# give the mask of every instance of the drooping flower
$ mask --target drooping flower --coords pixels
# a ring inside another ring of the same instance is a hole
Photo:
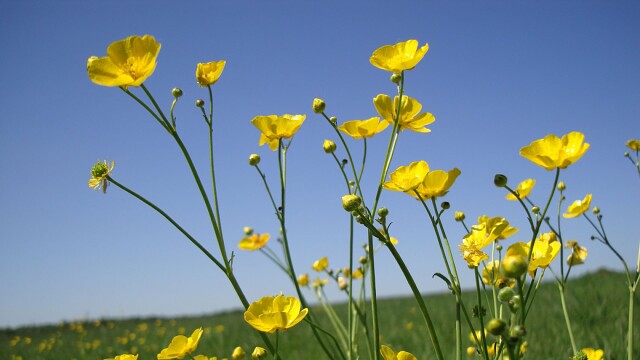
[[[428,43],[418,49],[419,44],[417,40],[408,40],[405,42],[399,42],[393,45],[385,45],[375,50],[370,57],[370,63],[377,68],[395,73],[400,73],[405,70],[411,70],[419,63],[427,52],[429,48]]]
[[[524,199],[528,196],[535,185],[536,181],[533,179],[526,179],[518,184],[517,189],[516,187],[515,191],[519,196],[520,199]],[[510,193],[505,196],[507,200],[517,200],[518,198],[511,193]]]
[[[572,253],[568,256],[567,261],[567,265],[573,266],[583,264],[588,255],[587,249],[578,245],[577,241],[572,240],[568,241],[565,247],[572,249]]]
[[[417,100],[407,96],[403,96],[400,111],[400,115],[398,119],[400,130],[408,129],[415,132],[426,133],[432,131],[425,127],[434,122],[435,118],[432,113],[426,112],[420,113],[422,106]],[[388,95],[380,94],[373,99],[376,109],[381,117],[393,126],[397,113],[399,97],[395,96],[393,102]]]
[[[124,354],[116,356],[113,358],[109,358],[104,360],[136,360],[138,359],[138,355],[127,354]]]
[[[563,218],[574,218],[579,216],[589,210],[592,198],[592,194],[587,194],[583,200],[576,200],[567,208],[567,212],[563,214]]]
[[[196,67],[196,79],[198,84],[202,87],[215,84],[218,80],[222,73],[226,64],[226,60],[221,60],[219,61],[214,61],[206,63],[198,63]]]
[[[244,320],[257,330],[263,332],[272,333],[278,330],[285,330],[294,326],[304,319],[308,312],[308,309],[300,309],[301,305],[299,300],[294,297],[286,297],[281,294],[274,297],[270,296],[265,296],[256,302],[252,303],[244,314]]]
[[[315,261],[312,266],[312,269],[316,271],[321,271],[325,270],[328,266],[328,258],[325,256],[320,259]]]
[[[108,182],[107,178],[111,173],[115,165],[113,161],[109,165],[106,159],[102,162],[98,161],[92,168],[90,172],[91,178],[88,182],[88,186],[94,190],[98,190],[102,188],[103,193],[106,193]]]
[[[450,188],[461,173],[460,169],[454,168],[450,171],[438,170],[429,171],[413,193],[408,193],[417,198],[416,192],[423,200],[440,197],[446,195]]]
[[[629,139],[625,144],[628,148],[634,151],[640,151],[640,139]]]
[[[393,191],[410,192],[416,189],[421,184],[429,170],[429,164],[422,160],[414,162],[407,166],[400,166],[390,174],[390,181],[388,181],[383,184],[383,188]]]
[[[338,127],[340,131],[350,136],[356,140],[369,137],[372,137],[386,129],[390,122],[381,121],[379,117],[373,117],[366,120],[353,120],[345,122],[340,126]]]
[[[410,353],[405,351],[401,351],[397,353],[394,351],[389,347],[385,345],[382,345],[380,350],[383,358],[385,360],[417,360],[417,359],[414,355]]]
[[[242,238],[239,243],[238,247],[243,250],[253,251],[258,250],[265,246],[270,238],[270,235],[267,233],[263,234],[259,234],[253,233],[252,235]]]
[[[577,132],[571,132],[559,138],[556,135],[550,134],[541,139],[534,141],[529,145],[521,148],[520,155],[526,158],[534,163],[548,170],[553,170],[557,168],[564,169],[581,158],[591,145],[584,141],[584,134]]]
[[[199,328],[194,330],[191,336],[187,338],[186,336],[182,335],[175,336],[168,347],[164,349],[157,355],[157,359],[160,360],[181,359],[196,350],[198,343],[203,332],[203,328]]]
[[[260,146],[268,144],[271,150],[276,150],[280,139],[288,139],[294,136],[301,126],[306,118],[306,115],[295,115],[285,114],[280,116],[275,115],[263,116],[256,116],[251,121],[253,125],[261,131],[259,143]]]
[[[107,47],[107,56],[100,58],[93,56],[88,59],[87,66],[88,75],[91,81],[99,85],[106,86],[120,86],[125,88],[129,86],[139,86],[154,72],[156,65],[156,59],[160,49],[161,45],[157,43],[154,37],[149,35],[141,36],[130,36],[125,39],[114,42]]]
[[[486,214],[478,217],[478,224],[485,224],[488,232],[491,236],[495,236],[495,240],[502,240],[507,238],[518,232],[520,230],[517,228],[511,227],[510,223],[504,218],[500,217],[493,217],[489,218]]]
[[[495,261],[487,263],[481,274],[482,280],[484,284],[491,286],[495,288],[501,288],[506,286],[511,287],[515,286],[516,280],[514,279],[508,278],[503,275],[500,268],[500,261],[496,260]]]

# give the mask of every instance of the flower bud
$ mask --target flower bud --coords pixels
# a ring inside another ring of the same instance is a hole
[[[298,276],[297,283],[298,281],[298,285],[303,286],[307,286],[309,282],[309,278],[308,274],[305,273]]]
[[[522,301],[520,296],[519,295],[515,295],[508,303],[510,309],[513,313],[517,313],[517,311],[521,308],[522,304]]]
[[[344,277],[339,277],[338,280],[338,286],[340,290],[343,290],[347,288],[348,284]]]
[[[195,104],[196,106],[201,108],[203,107],[205,103],[204,100],[201,99],[197,99],[195,102]]]
[[[179,88],[178,89],[177,87],[172,89],[172,94],[174,98],[178,98],[182,96],[183,95],[183,91]]]
[[[353,180],[349,180],[349,186],[354,186],[355,185],[355,181]]]
[[[244,350],[240,347],[238,345],[233,351],[232,356],[231,356],[233,360],[241,360],[245,358],[245,354]]]
[[[365,223],[365,219],[364,217],[359,215],[360,216],[357,216],[355,220],[356,220],[356,222],[360,224],[364,224]]]
[[[557,188],[559,191],[563,191],[567,188],[566,187],[565,183],[562,181],[561,181],[557,184]]]
[[[504,302],[509,302],[514,296],[514,292],[512,288],[508,287],[503,287],[498,293],[498,297],[499,301]]]
[[[624,154],[625,157],[630,157],[630,155],[628,151],[627,150]]]
[[[445,210],[449,209],[450,207],[450,203],[446,201],[443,201],[441,204],[441,208]]]
[[[400,74],[395,74],[395,73],[391,75],[390,80],[395,84],[399,84],[402,78],[402,75]]]
[[[329,154],[334,152],[336,149],[336,145],[333,141],[325,139],[323,144],[323,148],[325,152],[325,153]]]
[[[257,154],[251,154],[249,157],[249,165],[254,166],[258,165],[261,159],[259,155]]]
[[[531,210],[534,214],[538,214],[540,210],[541,209],[537,206],[533,206]]]
[[[503,246],[498,244],[496,247],[496,250],[499,251],[499,252],[503,250]]]
[[[333,116],[331,117],[329,118],[331,119],[329,119],[331,123],[336,124],[337,122],[337,117]]]
[[[464,212],[458,211],[457,210],[454,214],[454,217],[455,221],[459,221],[457,222],[463,221],[465,220],[465,216]]]
[[[366,264],[367,260],[368,259],[364,256],[361,256],[359,259],[359,263],[362,264]]]
[[[486,329],[493,335],[498,336],[502,334],[507,328],[507,323],[501,319],[496,318],[492,318],[488,323]]]
[[[265,349],[261,347],[255,347],[254,351],[252,353],[252,358],[253,360],[257,360],[266,359],[268,354],[266,349]]]
[[[506,257],[503,259],[501,267],[502,274],[506,277],[511,278],[518,278],[527,271],[528,267],[528,263],[527,259],[522,256],[518,255],[512,255]]]
[[[387,208],[383,207],[381,208],[379,208],[377,212],[378,215],[383,218],[387,216],[389,212],[389,210]]]
[[[600,209],[597,207],[595,207],[592,209],[592,213],[596,215],[600,213]]]
[[[323,113],[325,109],[326,105],[324,101],[322,99],[316,98],[313,101],[312,106],[313,112],[319,114]]]
[[[253,234],[253,228],[248,226],[245,226],[243,229],[245,235],[249,236]]]
[[[496,174],[494,177],[494,182],[495,186],[500,187],[504,187],[507,185],[508,179],[505,175],[501,174]]]
[[[345,210],[350,212],[356,210],[361,204],[361,199],[359,196],[352,194],[348,194],[350,195],[344,195],[342,198],[342,203],[343,207]]]

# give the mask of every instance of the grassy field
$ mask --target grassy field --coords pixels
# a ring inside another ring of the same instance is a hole
[[[123,353],[138,353],[140,359],[155,359],[158,352],[169,344],[173,336],[180,334],[190,335],[195,328],[203,327],[205,331],[195,354],[230,358],[231,353],[236,346],[242,346],[249,355],[255,345],[261,345],[260,338],[242,319],[242,311],[203,316],[172,319],[156,318],[108,320],[68,323],[52,326],[28,327],[0,330],[0,359],[104,359]],[[625,278],[622,274],[602,270],[570,281],[567,296],[568,306],[578,347],[604,348],[606,360],[625,359],[628,300]],[[542,284],[527,322],[528,359],[569,359],[571,350],[559,300],[558,290],[554,283]],[[397,350],[404,349],[412,352],[420,359],[435,359],[425,327],[412,298],[383,299],[379,302],[382,342]],[[432,314],[447,359],[454,358],[454,300],[450,294],[427,295],[426,300]],[[325,359],[306,324],[302,324],[280,335],[280,352],[288,359]],[[638,295],[635,300],[636,305],[634,351],[636,358],[640,358],[640,300]],[[465,296],[470,309],[475,303],[475,295],[470,293]],[[338,312],[346,312],[346,305],[335,305]],[[368,355],[363,347],[363,358]],[[323,316],[318,308],[318,317]]]

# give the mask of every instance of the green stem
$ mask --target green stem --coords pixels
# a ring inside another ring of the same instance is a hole
[[[489,358],[486,339],[484,328],[485,329],[483,318],[482,298],[481,293],[479,281],[480,275],[476,266],[474,269],[476,285],[477,301],[478,311],[478,315],[480,323],[480,330],[483,353],[484,358],[488,360]]]
[[[213,141],[213,120],[212,116],[213,108],[213,99],[212,90],[210,85],[208,85],[209,99],[209,118],[208,122],[209,136],[209,150],[212,190],[214,210],[215,210],[215,219],[217,219],[217,224],[220,234],[223,234],[222,227],[222,223],[219,210],[216,181],[215,172],[214,160]]]
[[[132,98],[140,105],[147,110],[162,127],[169,132],[171,132],[170,126],[161,119],[150,107],[135,95],[129,91],[129,90],[122,87],[119,88],[122,90],[128,95]]]
[[[630,285],[629,290],[629,310],[628,323],[627,346],[627,360],[633,360],[633,348],[634,316],[634,302],[635,286],[631,287]]]
[[[560,294],[561,303],[564,316],[566,325],[570,340],[572,348],[573,354],[577,354],[578,350],[576,346],[574,338],[570,320],[566,304],[565,295],[564,296],[565,285],[559,282],[558,281],[558,286]]]

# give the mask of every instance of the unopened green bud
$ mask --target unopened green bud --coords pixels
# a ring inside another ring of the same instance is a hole
[[[364,217],[359,215],[359,216],[356,217],[356,222],[360,224],[364,224],[365,222],[365,221]]]
[[[182,96],[183,95],[183,91],[179,88],[178,89],[177,87],[172,89],[172,94],[174,98],[178,98]]]
[[[630,157],[630,156],[629,152],[625,152],[624,155],[626,157]]]
[[[522,304],[522,300],[520,296],[518,295],[514,295],[513,297],[508,303],[510,309],[513,313],[517,313],[517,311],[521,308]]]
[[[589,359],[586,353],[582,350],[581,350],[571,359],[574,360],[589,360]]]
[[[197,99],[195,102],[195,104],[196,106],[201,108],[203,107],[205,103],[203,99]]]
[[[598,207],[594,207],[592,210],[593,214],[597,214],[596,215],[600,213],[600,209]]]
[[[349,195],[344,195],[342,198],[342,203],[343,207],[345,210],[350,212],[356,210],[361,204],[361,199],[359,196],[352,194],[347,194]]]
[[[534,214],[538,214],[540,210],[541,209],[537,206],[533,206],[531,210]]]
[[[336,145],[333,141],[325,139],[323,143],[323,148],[325,152],[325,153],[329,154],[334,152],[336,149]]]
[[[528,262],[526,258],[522,256],[517,255],[506,256],[503,260],[500,268],[504,276],[510,278],[518,278],[526,272],[528,268]]]
[[[511,331],[511,336],[515,336],[519,338],[521,338],[525,336],[526,334],[526,328],[522,325],[516,325]]]
[[[566,184],[562,181],[560,181],[557,185],[557,189],[560,191],[564,191],[566,188]]]
[[[446,210],[450,208],[450,203],[446,201],[442,202],[441,205],[442,209]]]
[[[514,292],[512,288],[508,287],[503,287],[498,293],[498,297],[499,301],[504,302],[509,302],[514,296]]]
[[[349,186],[354,186],[355,185],[355,181],[354,180],[350,180],[349,182]]]
[[[377,213],[379,216],[384,218],[385,217],[388,215],[389,211],[387,208],[383,207],[378,209]]]
[[[259,155],[257,154],[251,154],[249,157],[249,163],[251,166],[255,166],[258,165],[261,159]]]
[[[504,187],[507,185],[508,179],[505,175],[501,174],[496,174],[494,177],[494,182],[495,186],[500,187]]]
[[[316,98],[313,101],[312,105],[312,109],[314,113],[320,114],[324,112],[326,106],[325,102],[322,99]]]
[[[245,226],[243,229],[244,234],[248,236],[252,235],[253,233],[253,228],[248,226]]]
[[[252,353],[252,359],[255,360],[267,359],[268,354],[267,350],[261,347],[255,347],[254,351]]]
[[[362,264],[366,264],[367,260],[368,259],[364,256],[361,256],[359,259],[359,263]]]
[[[336,118],[338,117],[333,116],[331,117],[329,118],[331,119],[329,119],[331,123],[336,124],[338,119]]]
[[[501,251],[503,250],[503,246],[501,245],[497,245],[496,248],[496,250],[500,252]]]
[[[504,333],[504,332],[507,328],[507,323],[501,319],[496,318],[492,318],[488,323],[486,329],[493,335],[498,336]]]
[[[403,75],[394,73],[395,74],[392,74],[390,78],[391,82],[396,83],[394,84],[399,84],[402,78],[402,76]]]

